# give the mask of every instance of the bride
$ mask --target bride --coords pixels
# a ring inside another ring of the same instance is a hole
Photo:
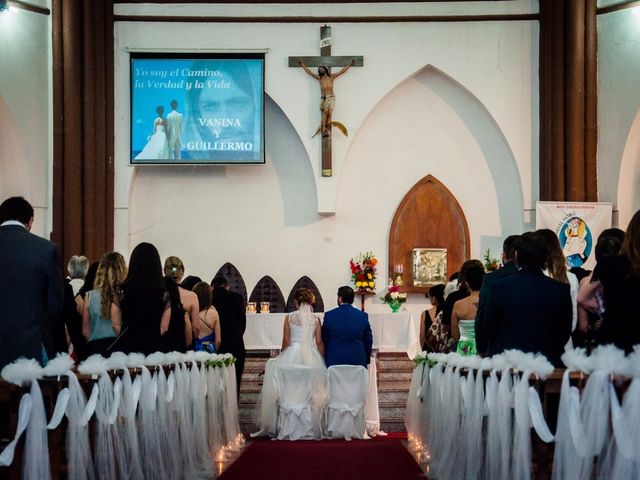
[[[169,159],[169,148],[168,141],[165,129],[166,125],[166,121],[163,117],[164,111],[164,106],[158,106],[156,109],[158,116],[154,121],[154,127],[152,136],[151,136],[141,152],[134,158],[137,160],[146,160]]]
[[[279,368],[283,366],[304,366],[313,367],[314,379],[313,383],[312,402],[316,411],[320,411],[326,400],[326,368],[323,357],[324,347],[322,341],[320,319],[313,312],[312,306],[315,302],[315,297],[311,289],[301,288],[295,291],[294,299],[297,310],[285,316],[284,324],[282,350],[279,356],[268,361],[266,365],[261,396],[260,416],[259,420],[260,430],[251,436],[266,436],[277,437],[278,410],[276,384],[276,375]]]

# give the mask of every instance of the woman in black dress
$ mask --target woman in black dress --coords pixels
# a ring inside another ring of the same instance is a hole
[[[121,333],[112,349],[127,352],[137,352],[148,354],[162,350],[162,335],[167,331],[171,314],[171,307],[170,298],[165,285],[159,253],[153,245],[148,243],[140,243],[133,250],[130,258],[128,274],[121,287],[122,299],[120,303],[121,323]]]
[[[601,338],[602,343],[611,343],[628,352],[632,351],[634,345],[640,344],[640,322],[638,318],[637,300],[640,296],[640,209],[633,216],[627,228],[626,234],[620,251],[620,255],[603,258],[596,266],[594,270],[593,279],[601,281],[603,288],[605,312],[604,310]]]

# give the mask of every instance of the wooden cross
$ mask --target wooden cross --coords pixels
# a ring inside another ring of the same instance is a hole
[[[330,76],[331,74],[331,67],[363,66],[363,56],[331,56],[331,27],[326,25],[320,28],[320,56],[303,56],[289,57],[289,67],[301,67],[300,62],[303,62],[306,67],[326,67]],[[331,129],[330,118],[328,118],[326,123],[328,132],[321,132],[322,144],[322,177],[332,177]]]

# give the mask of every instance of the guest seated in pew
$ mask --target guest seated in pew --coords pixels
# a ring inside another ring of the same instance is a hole
[[[477,355],[475,336],[475,320],[478,307],[479,295],[485,273],[483,267],[473,266],[468,269],[465,276],[465,281],[469,296],[457,301],[454,306],[452,313],[452,325],[451,332],[453,337],[457,342],[456,352],[465,355]]]
[[[527,232],[520,237],[516,243],[515,250],[516,263],[520,270],[515,274],[494,283],[491,288],[486,303],[485,332],[488,343],[488,355],[491,356],[510,349],[517,349],[526,352],[538,352],[544,354],[557,367],[563,366],[560,358],[571,333],[572,305],[568,283],[562,283],[546,276],[543,271],[548,254],[548,248],[544,239],[537,232]]]
[[[137,352],[145,354],[150,354],[159,350],[161,346],[161,335],[167,331],[171,315],[171,304],[162,273],[162,266],[157,249],[151,244],[143,242],[139,244],[133,249],[130,259],[127,276],[122,285],[122,299],[120,303],[120,310],[112,312],[115,316],[121,314],[121,333],[111,346],[110,351],[122,351],[126,353]],[[117,324],[117,318],[111,317]]]
[[[86,293],[83,305],[82,322],[83,335],[87,339],[86,352],[87,356],[94,354],[108,356],[108,348],[115,340],[121,329],[120,317],[117,305],[120,301],[120,286],[127,274],[126,264],[122,255],[116,252],[111,252],[104,255],[99,264],[95,281],[94,288]]]
[[[193,287],[193,291],[197,296],[200,309],[199,318],[200,316],[200,334],[196,337],[193,348],[197,351],[203,350],[212,353],[216,353],[219,349],[221,342],[221,332],[218,312],[212,304],[212,287],[205,282],[199,282]]]

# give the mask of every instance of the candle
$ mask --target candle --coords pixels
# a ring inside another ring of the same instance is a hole
[[[397,264],[396,267],[396,273],[401,274],[403,274],[403,264]]]

